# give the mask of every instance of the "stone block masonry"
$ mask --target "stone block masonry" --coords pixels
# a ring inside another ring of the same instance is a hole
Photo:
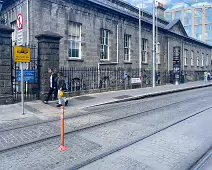
[[[59,35],[51,32],[44,32],[44,33],[37,36],[36,37],[38,40],[38,49],[39,47],[38,59],[40,63],[40,67],[39,70],[40,74],[39,77],[41,81],[39,82],[40,84],[40,99],[42,100],[44,99],[46,94],[48,91],[50,86],[48,68],[52,68],[57,71],[59,71],[59,47],[60,39],[63,38]]]
[[[11,35],[13,31],[13,29],[10,29],[10,28],[3,25],[0,25],[0,105],[11,104],[13,103],[12,89],[11,76],[11,50],[12,52],[11,45]]]

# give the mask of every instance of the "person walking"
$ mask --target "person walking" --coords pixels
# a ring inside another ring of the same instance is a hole
[[[208,74],[205,70],[204,75],[204,82],[208,82],[207,81]]]
[[[54,94],[54,100],[57,100],[57,96],[58,92],[57,87],[57,75],[52,68],[49,69],[50,77],[50,86],[48,94],[46,98],[43,102],[46,104],[48,104],[48,102],[53,92]]]
[[[211,75],[208,71],[207,80],[209,83],[210,81]]]
[[[58,98],[59,102],[57,106],[58,107],[65,106],[63,105],[67,106],[68,102],[68,101],[64,96],[64,91],[66,88],[66,86],[65,81],[62,75],[62,73],[58,73],[57,85],[58,93]]]

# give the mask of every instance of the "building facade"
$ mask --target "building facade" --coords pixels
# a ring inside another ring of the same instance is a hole
[[[194,1],[190,2],[181,2],[172,6],[167,7],[167,9],[165,13],[165,18],[170,22],[177,19],[180,19],[188,35],[189,36],[197,39],[212,45],[212,3],[211,3],[204,1]]]
[[[35,36],[47,31],[57,33],[63,37],[60,43],[60,48],[59,61],[60,67],[72,67],[95,66],[102,65],[111,67],[116,66],[124,68],[139,68],[139,24],[138,9],[123,1],[117,0],[15,0],[11,1],[5,1],[2,12],[2,15],[7,19],[7,23],[15,30],[12,37],[14,44],[17,43],[18,33],[16,26],[17,14],[22,13],[24,17],[23,36],[24,37],[23,44],[37,44]],[[161,18],[158,21],[158,29],[159,57],[157,60],[158,70],[173,70],[173,53],[174,47],[179,47],[180,51],[180,70],[202,70],[211,69],[211,65],[212,47],[207,44],[188,36],[180,20],[176,20],[169,22]],[[142,69],[152,70],[152,18],[151,14],[144,12],[141,21],[141,47],[142,55],[141,59],[142,65]]]

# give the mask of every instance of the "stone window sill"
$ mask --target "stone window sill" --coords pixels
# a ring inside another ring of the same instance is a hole
[[[124,64],[132,64],[132,62],[128,61],[124,61]]]
[[[84,59],[74,58],[70,58],[67,60],[71,61],[82,62],[84,62]]]

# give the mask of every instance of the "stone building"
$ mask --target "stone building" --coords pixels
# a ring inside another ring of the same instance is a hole
[[[47,31],[57,33],[63,37],[60,43],[59,63],[61,67],[73,67],[105,65],[110,66],[115,66],[127,68],[139,68],[139,29],[138,8],[135,7],[121,0],[5,0],[3,6],[2,15],[7,19],[7,23],[15,30],[12,37],[15,44],[17,37],[16,21],[18,13],[22,13],[24,17],[24,25],[23,30],[24,40],[24,44],[37,44],[35,36]],[[181,70],[202,70],[211,69],[212,46],[192,38],[187,35],[180,20],[175,20],[170,23],[162,18],[158,18],[158,30],[159,54],[157,60],[158,70],[173,70],[173,47],[180,47],[180,56]],[[141,22],[142,50],[142,69],[152,70],[152,15],[146,12],[142,12]]]

